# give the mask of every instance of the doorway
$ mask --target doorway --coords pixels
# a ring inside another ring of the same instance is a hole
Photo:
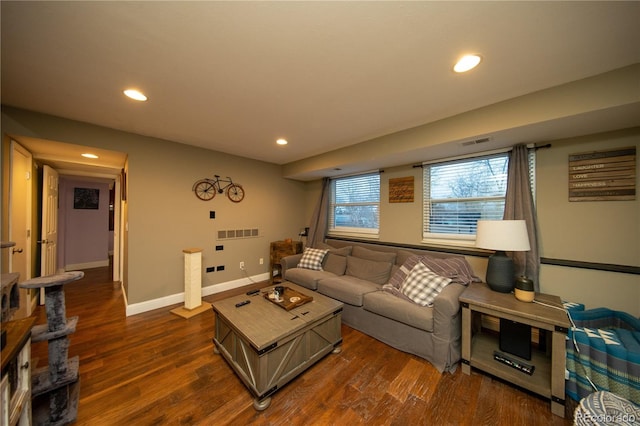
[[[87,181],[96,180],[110,183],[101,195],[109,212],[113,211],[113,222],[106,218],[103,226],[106,231],[113,223],[113,230],[109,234],[109,249],[113,246],[113,280],[120,282],[123,276],[122,257],[123,244],[121,224],[125,222],[120,215],[126,210],[122,208],[121,187],[127,155],[124,153],[52,141],[22,137],[6,138],[3,144],[7,142],[6,152],[11,154],[14,144],[17,153],[2,163],[7,167],[7,173],[2,175],[8,189],[11,182],[19,183],[18,176],[28,176],[29,180],[26,191],[17,188],[7,192],[8,196],[3,202],[12,218],[24,218],[22,222],[16,220],[10,221],[14,228],[13,234],[8,233],[9,219],[4,225],[8,235],[26,235],[30,240],[26,245],[28,249],[22,251],[23,266],[11,266],[7,260],[7,268],[22,268],[21,281],[43,274],[47,275],[64,269],[67,264],[64,258],[60,258],[52,264],[53,257],[40,252],[48,246],[41,244],[36,246],[36,240],[43,242],[52,231],[58,231],[58,254],[62,252],[60,246],[65,240],[64,230],[60,228],[64,218],[59,215],[43,212],[45,206],[54,208],[54,213],[59,213],[59,204],[54,201],[48,202],[49,198],[47,191],[55,188],[47,188],[49,182],[57,179],[44,176],[45,164],[52,171],[58,171],[61,177],[73,177]],[[100,159],[88,161],[80,155],[86,152],[95,152]],[[105,266],[110,266],[110,256],[106,256],[107,248],[105,244]],[[30,298],[34,308],[37,301],[37,291]],[[21,155],[29,158],[27,166],[22,165]],[[10,211],[15,207],[23,207],[24,211],[19,213]],[[48,226],[43,223],[45,218],[54,219]],[[9,259],[8,251],[4,251],[3,258]],[[109,201],[113,202],[111,211]],[[57,244],[49,244],[50,248]]]

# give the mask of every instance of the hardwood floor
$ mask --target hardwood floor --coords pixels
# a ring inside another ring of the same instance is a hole
[[[111,282],[108,267],[85,270],[85,278],[65,286],[67,317],[80,316],[76,333],[70,336],[69,357],[80,356],[80,398],[77,425],[281,425],[334,425],[357,424],[378,425],[571,425],[571,420],[551,415],[548,401],[475,371],[469,376],[462,374],[459,367],[454,374],[440,374],[426,361],[396,350],[346,326],[342,327],[344,344],[340,354],[331,354],[274,394],[270,408],[260,412],[254,411],[251,395],[222,358],[213,352],[213,314],[211,310],[187,320],[170,313],[175,306],[126,317],[121,289],[117,283]],[[32,357],[40,365],[47,364],[47,343],[33,343]],[[47,322],[43,307],[38,307],[36,324]],[[204,300],[214,301],[211,295]]]

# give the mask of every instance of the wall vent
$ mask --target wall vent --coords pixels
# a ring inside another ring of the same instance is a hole
[[[485,143],[490,142],[491,139],[488,137],[484,138],[482,138],[474,140],[466,141],[461,143],[462,146],[467,146]]]
[[[236,239],[251,238],[260,237],[259,228],[245,228],[243,229],[221,230],[217,231],[217,239],[220,240]]]

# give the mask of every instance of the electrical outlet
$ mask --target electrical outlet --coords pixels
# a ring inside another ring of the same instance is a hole
[[[245,263],[246,262],[242,261],[240,263],[240,269],[243,270],[245,269]]]
[[[259,264],[262,265],[264,264],[264,260],[263,258],[259,258]]]

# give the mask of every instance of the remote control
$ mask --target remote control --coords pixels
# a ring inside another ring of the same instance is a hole
[[[261,291],[258,289],[253,290],[249,291],[245,294],[251,296],[259,293]]]
[[[509,356],[498,351],[494,351],[494,359],[515,369],[525,373],[529,375],[533,374],[535,370],[535,366],[524,362],[519,361],[516,359]]]
[[[247,300],[240,302],[235,305],[238,308],[246,305],[252,302],[248,301],[250,300]]]

